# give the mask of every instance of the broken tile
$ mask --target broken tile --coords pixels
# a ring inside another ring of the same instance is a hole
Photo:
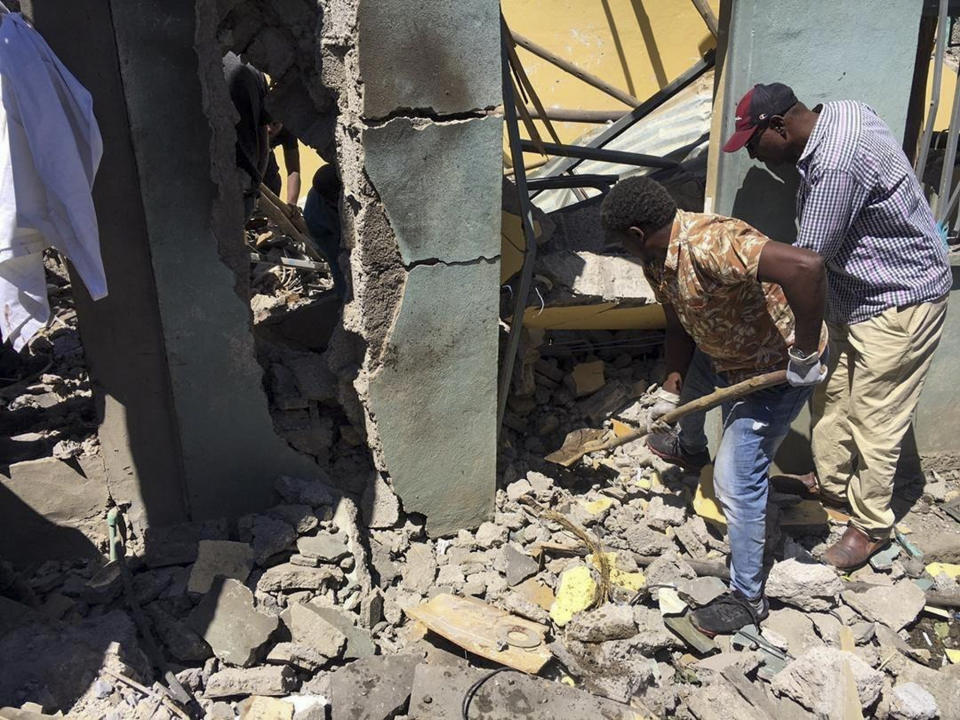
[[[911,582],[901,582],[891,587],[878,587],[862,592],[847,590],[842,593],[843,601],[867,620],[879,622],[897,631],[912,623],[923,609],[926,601],[925,593]]]
[[[261,650],[278,626],[278,618],[260,613],[254,608],[253,593],[236,579],[217,580],[188,618],[187,624],[208,643],[218,658],[228,664],[246,667],[252,665],[258,658]]]

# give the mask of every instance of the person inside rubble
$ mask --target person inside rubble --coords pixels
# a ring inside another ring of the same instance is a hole
[[[343,299],[346,283],[339,262],[341,231],[339,211],[339,200],[341,189],[341,182],[335,165],[328,163],[318,168],[313,177],[311,187],[306,199],[303,213],[305,222],[311,235],[317,242],[329,265],[334,283],[334,291],[339,298]]]
[[[283,198],[291,209],[299,210],[298,204],[301,189],[299,144],[297,138],[280,121],[272,120],[267,124],[268,138],[270,150],[264,175],[264,184],[276,195]],[[286,181],[286,192],[282,195],[283,184],[280,174],[279,164],[276,159],[275,150],[279,145],[282,149],[287,176]]]
[[[709,636],[734,632],[767,617],[769,606],[763,592],[765,528],[769,467],[792,422],[824,376],[823,362],[827,345],[827,332],[823,320],[827,279],[822,259],[815,252],[772,241],[742,220],[679,210],[665,187],[645,176],[618,181],[601,204],[601,221],[608,245],[640,260],[644,272],[666,314],[665,377],[650,416],[652,422],[685,400],[769,371],[786,369],[788,384],[768,388],[722,406],[723,430],[714,465],[714,485],[727,520],[731,553],[730,592],[691,613],[692,624]],[[685,456],[709,462],[702,422],[688,427],[680,420],[680,434],[660,433],[651,438],[667,449],[671,441],[682,443]]]
[[[230,96],[239,116],[236,126],[236,164],[249,177],[243,192],[245,216],[248,220],[254,212],[259,195],[259,189],[266,173],[270,151],[268,127],[271,121],[265,106],[267,91],[267,81],[263,73],[244,61],[232,50],[223,56],[223,69]]]
[[[798,482],[802,490],[853,513],[842,538],[825,552],[824,560],[841,569],[856,569],[889,544],[896,518],[891,507],[897,462],[931,362],[943,330],[952,278],[946,247],[911,164],[891,130],[868,105],[847,99],[807,108],[786,84],[755,85],[737,104],[735,131],[722,149],[731,153],[745,147],[750,156],[768,164],[795,164],[800,176],[797,204],[799,230],[795,246],[817,252],[827,264],[829,287],[827,316],[831,347],[828,381],[816,392],[812,406],[812,443],[815,471],[802,476],[783,476],[782,480]]]

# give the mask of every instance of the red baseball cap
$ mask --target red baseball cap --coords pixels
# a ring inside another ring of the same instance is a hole
[[[726,152],[734,152],[744,147],[757,129],[775,115],[781,115],[795,105],[798,101],[792,89],[788,86],[781,83],[757,84],[741,98],[736,108],[735,131],[721,148]]]

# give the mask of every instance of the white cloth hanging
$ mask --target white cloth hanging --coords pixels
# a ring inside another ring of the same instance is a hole
[[[91,95],[61,63],[40,35],[16,13],[0,15],[0,334],[18,350],[50,319],[41,252],[50,245],[70,259],[94,300],[107,296],[107,285],[100,252],[97,224],[91,193],[102,152],[102,141],[93,112]]]

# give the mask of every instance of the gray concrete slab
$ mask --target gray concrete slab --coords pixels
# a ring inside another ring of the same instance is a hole
[[[422,109],[438,114],[458,113],[498,105],[501,101],[499,3],[495,0],[474,0],[465,3],[454,0],[435,0],[428,3],[421,0],[360,0],[357,20],[360,71],[364,87],[364,116],[378,119],[401,109]]]
[[[475,527],[492,514],[495,491],[497,363],[498,351],[497,305],[499,289],[499,265],[493,261],[459,266],[417,266],[409,273],[402,304],[386,349],[384,363],[370,380],[370,407],[377,420],[387,467],[406,511],[427,514],[427,531],[434,536],[454,533],[464,527]]]
[[[383,203],[387,216],[396,235],[403,262],[408,265],[421,260],[438,259],[444,263],[496,257],[500,254],[500,181],[502,162],[502,118],[494,116],[449,123],[426,123],[400,118],[364,131],[365,168]]]

